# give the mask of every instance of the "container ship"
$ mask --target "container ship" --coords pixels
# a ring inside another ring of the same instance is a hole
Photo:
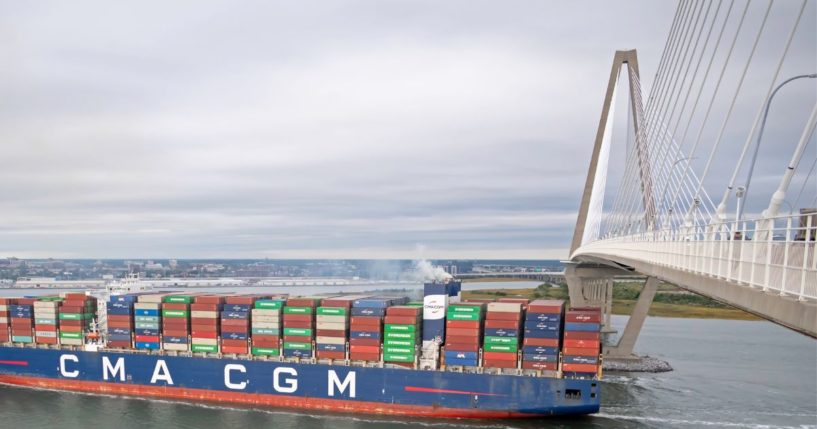
[[[422,301],[410,302],[408,298],[370,295],[307,297],[281,295],[193,294],[146,291],[108,294],[98,297],[88,293],[63,293],[55,296],[0,298],[0,383],[27,387],[104,394],[276,408],[440,418],[533,418],[546,416],[591,414],[599,411],[601,374],[600,311],[596,308],[566,308],[564,301],[503,298],[496,300],[461,300],[459,281],[425,283]]]

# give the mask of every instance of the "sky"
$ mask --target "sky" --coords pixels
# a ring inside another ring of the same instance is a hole
[[[111,258],[429,258],[566,259],[615,50],[637,48],[644,86],[651,85],[677,5],[668,1],[335,1],[323,2],[71,2],[0,2],[0,257]],[[814,0],[810,2],[794,58],[814,70]],[[781,24],[790,21],[790,5],[772,17]],[[791,100],[793,108],[813,101]]]

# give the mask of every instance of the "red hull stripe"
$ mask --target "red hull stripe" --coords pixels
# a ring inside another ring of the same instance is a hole
[[[232,392],[197,389],[110,383],[9,375],[0,375],[0,383],[29,387],[57,390],[143,397],[151,397],[175,399],[195,402],[228,403],[262,406],[371,414],[382,414],[419,417],[500,419],[511,418],[533,418],[548,415],[494,410],[464,409],[358,401],[334,399],[308,398],[293,396]]]
[[[26,361],[14,361],[4,360],[0,360],[0,365],[7,365],[24,366],[28,366],[28,362]]]
[[[478,392],[465,391],[455,390],[441,389],[420,387],[410,386],[405,386],[404,390],[410,392],[440,393],[458,394],[467,395],[494,396],[508,396],[503,394],[497,394]]]

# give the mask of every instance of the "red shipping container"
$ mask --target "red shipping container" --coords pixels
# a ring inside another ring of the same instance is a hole
[[[165,330],[163,333],[164,336],[173,337],[187,337],[188,335],[188,331],[184,330]]]
[[[215,326],[219,325],[220,319],[218,318],[208,318],[194,317],[190,319],[191,324],[200,324],[215,325]]]
[[[283,326],[289,328],[301,328],[310,329],[314,326],[312,321],[311,320],[309,321],[292,321],[284,322]]]
[[[228,296],[223,300],[227,304],[231,304],[250,305],[254,304],[257,298],[256,296]]]
[[[57,338],[55,337],[41,337],[37,336],[36,338],[35,336],[35,342],[41,344],[58,344]]]
[[[159,341],[159,336],[151,336],[139,335],[135,335],[133,339],[137,342],[149,342],[158,343]]]
[[[593,312],[579,312],[572,310],[567,312],[565,317],[567,322],[590,323],[600,323],[601,319],[601,314]]]
[[[274,341],[277,342],[280,338],[280,336],[278,335],[255,334],[254,334],[252,337],[254,339],[270,341]]]
[[[357,352],[359,353],[350,352],[350,360],[373,361],[380,361],[380,356],[379,352],[377,353],[365,353]]]
[[[535,300],[527,305],[527,309],[528,313],[560,314],[562,314],[564,310],[564,306],[565,302],[562,300]]]
[[[125,321],[126,322],[118,321],[109,321],[108,323],[108,327],[113,328],[125,328],[123,329],[133,328],[134,324],[133,322]]]
[[[162,303],[162,306],[161,306],[163,310],[179,310],[186,311],[189,309],[188,304],[184,303]]]
[[[221,342],[222,346],[227,347],[239,346],[243,346],[246,347],[249,341],[245,340],[244,340],[222,339]]]
[[[453,343],[448,343],[448,341],[445,345],[445,351],[455,351],[474,352],[478,352],[479,348],[479,344],[475,344]]]
[[[455,328],[451,328],[446,330],[446,338],[450,337],[476,337],[480,336],[480,330],[471,329]]]
[[[0,310],[0,318],[7,318],[9,316],[9,312],[5,310]],[[2,305],[1,303],[0,305]]]
[[[517,355],[516,353],[494,352],[484,352],[482,357],[486,360],[497,360],[516,361]]]
[[[35,330],[40,331],[51,332],[55,332],[58,330],[57,329],[56,325],[36,325],[35,323]]]
[[[495,360],[485,358],[487,359],[483,359],[483,367],[488,368],[516,368],[518,363],[514,360]]]
[[[318,306],[319,300],[315,299],[307,298],[290,298],[286,300],[286,306],[297,307],[314,307]]]
[[[32,305],[38,300],[34,298],[16,298],[15,300],[14,298],[14,303],[18,305]]]
[[[307,321],[311,321],[313,320],[313,316],[309,314],[284,314],[283,317],[283,321],[286,322],[291,322],[296,321],[300,322]]]
[[[381,326],[382,322],[381,317],[361,316],[354,316],[350,318],[350,324],[353,326]]]
[[[248,333],[249,331],[248,327],[244,326],[222,326],[221,331],[221,332],[226,333]]]
[[[133,316],[125,315],[108,315],[107,319],[108,319],[109,322],[132,322],[134,321]]]
[[[190,311],[219,311],[219,304],[192,303],[194,304],[190,304]]]
[[[388,324],[414,325],[419,323],[421,321],[415,316],[408,316],[390,315],[386,315],[384,319],[384,323]]]
[[[184,318],[163,318],[162,320],[162,324],[166,326],[185,326],[189,325],[190,321],[188,319]]]
[[[524,338],[523,343],[524,346],[534,346],[555,347],[559,347],[559,339],[535,338]]]
[[[194,338],[209,339],[217,339],[219,334],[215,331],[211,331],[193,330],[190,335]]]
[[[130,341],[108,341],[107,344],[108,347],[125,348],[129,348],[132,346]]]
[[[395,306],[387,308],[386,313],[386,317],[393,316],[410,317],[414,319],[421,315],[422,309],[421,307]],[[393,323],[399,323],[398,321]]]
[[[286,342],[297,342],[308,343],[312,341],[312,337],[308,336],[300,336],[284,335],[282,339]]]
[[[317,358],[328,359],[345,359],[345,352],[339,351],[317,351],[316,354],[317,354]]]
[[[200,323],[191,323],[190,326],[192,330],[213,331],[218,329],[220,325],[217,323],[204,323],[198,322]]]
[[[247,354],[248,352],[248,347],[246,346],[229,346],[223,345],[221,348],[221,352],[223,353],[238,354]]]
[[[280,344],[278,340],[272,340],[264,339],[252,338],[252,343],[254,347],[278,348]]]
[[[380,326],[373,326],[369,325],[359,326],[353,326],[355,325],[351,326],[350,331],[355,332],[361,332],[382,333],[383,328]]]
[[[453,320],[447,320],[446,323],[446,328],[454,328],[475,329],[479,330],[481,325],[480,321],[475,321]]]
[[[600,345],[599,341],[590,340],[570,339],[565,339],[563,343],[565,348],[592,348],[598,350]]]
[[[0,305],[8,305],[10,303],[10,299],[8,298],[0,298]]]
[[[486,313],[486,320],[496,320],[515,321],[518,323],[521,319],[522,313],[510,312],[494,312],[490,311]]]
[[[564,338],[566,339],[585,340],[589,340],[600,341],[601,335],[599,332],[581,331],[564,331]]]
[[[600,350],[597,348],[563,348],[563,354],[573,356],[597,356],[600,354]]]
[[[219,304],[224,302],[224,297],[220,296],[206,295],[202,295],[200,296],[196,296],[194,300],[195,304]]]
[[[349,341],[350,345],[367,346],[376,346],[379,348],[380,343],[380,339],[360,338],[350,338]]]
[[[522,368],[525,369],[546,370],[553,371],[557,370],[558,366],[557,362],[538,362],[526,361],[522,360]]]
[[[87,325],[87,321],[77,320],[60,320],[60,328],[69,326],[74,327],[82,327],[86,325]]]
[[[82,332],[84,328],[85,327],[79,326],[67,326],[63,325],[59,327],[60,331],[65,332]]]
[[[598,372],[598,365],[592,364],[581,364],[567,363],[563,363],[562,367],[562,371],[567,372],[575,372],[594,373]]]
[[[369,353],[373,354],[375,353],[379,354],[380,350],[380,346],[367,346],[354,344],[350,344],[350,352],[357,353]]]
[[[345,330],[336,330],[322,329],[318,329],[316,332],[316,336],[323,336],[328,337],[343,338],[347,336],[347,331]]]
[[[350,308],[353,300],[343,299],[338,299],[328,298],[322,300],[320,305],[324,307],[333,307]]]
[[[519,329],[520,325],[519,321],[509,320],[485,320],[484,327],[487,329]],[[511,314],[510,312],[506,314]]]

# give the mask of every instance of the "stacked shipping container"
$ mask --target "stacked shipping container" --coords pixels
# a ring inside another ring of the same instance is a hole
[[[163,297],[162,302],[162,347],[164,350],[177,351],[190,351],[190,304],[193,300],[193,297],[188,295],[168,295]]]
[[[446,313],[445,354],[445,364],[451,366],[479,366],[479,350],[481,345],[483,320],[485,305],[481,303],[460,303],[449,305]]]
[[[422,308],[411,306],[402,305],[387,307],[384,322],[383,361],[391,363],[401,364],[405,366],[414,366],[418,357],[418,348],[421,338]]]
[[[137,295],[125,295],[111,296],[106,304],[107,314],[107,346],[113,348],[128,348],[132,347],[132,343],[134,331],[134,305]]]
[[[313,346],[315,323],[315,310],[319,303],[319,299],[307,298],[288,298],[284,307],[283,326],[283,353],[284,357],[305,358],[310,358],[314,357]]]
[[[59,309],[59,342],[62,344],[80,346],[84,344],[87,336],[96,314],[96,298],[80,293],[66,293]]]
[[[389,303],[388,300],[368,297],[354,300],[352,305],[350,323],[350,359],[355,360],[376,362],[380,361],[383,332],[382,320],[385,315],[385,310]]]
[[[513,302],[492,302],[487,305],[486,319],[484,333],[483,360],[483,366],[487,368],[517,368],[518,364],[517,356],[520,337],[520,325],[522,318],[522,304]]]
[[[349,314],[352,302],[357,297],[335,297],[321,300],[321,306],[317,308],[316,324],[317,328],[316,337],[316,354],[318,358],[325,359],[347,359],[347,345],[349,329]]]
[[[39,300],[33,303],[35,344],[59,344],[58,332],[58,310],[61,298],[57,297],[41,297]]]
[[[153,350],[157,350],[161,348],[160,336],[162,324],[161,307],[161,303],[163,298],[163,294],[147,294],[139,296],[134,304],[134,346],[136,349]]]
[[[601,312],[599,308],[574,308],[567,311],[565,316],[562,371],[566,373],[572,373],[579,376],[591,376],[599,371]]]
[[[528,304],[524,324],[524,337],[522,347],[522,369],[557,371],[558,367],[562,322],[564,310],[564,300],[537,300]]]
[[[248,354],[249,350],[250,325],[251,311],[257,298],[253,296],[227,296],[221,312],[221,352],[233,354]]]
[[[268,356],[277,357],[281,355],[281,347],[282,310],[285,301],[281,299],[260,299],[255,301],[254,307],[251,312],[251,336],[252,346],[251,351],[253,355]]]
[[[9,329],[10,325],[9,310],[9,306],[10,300],[6,298],[0,298],[0,343],[6,342],[10,342],[10,333]]]
[[[10,312],[11,332],[11,338],[13,342],[26,343],[33,343],[33,309],[32,305],[35,300],[26,298],[27,299],[14,299],[9,307]]]
[[[192,352],[201,353],[219,353],[220,317],[224,298],[220,296],[205,295],[195,296],[194,301],[190,305],[190,348]]]

